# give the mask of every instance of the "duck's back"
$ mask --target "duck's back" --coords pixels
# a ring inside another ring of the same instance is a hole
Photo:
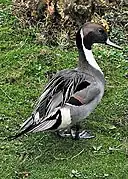
[[[46,87],[43,93],[39,98],[36,104],[35,110],[34,111],[34,115],[38,110],[40,118],[42,118],[49,114],[51,112],[57,107],[62,106],[69,101],[70,97],[77,92],[87,88],[88,86],[93,84],[102,88],[104,87],[104,84],[97,79],[97,77],[87,72],[83,72],[78,69],[74,69],[70,70],[63,70],[56,74],[50,81]]]

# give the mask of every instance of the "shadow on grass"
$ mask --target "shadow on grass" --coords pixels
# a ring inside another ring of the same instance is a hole
[[[27,156],[27,158],[32,159],[32,157],[34,161],[33,162],[36,160],[41,163],[44,164],[51,162],[54,160],[66,160],[70,159],[75,156],[79,153],[84,150],[88,150],[89,146],[90,146],[89,141],[90,140],[73,140],[70,138],[61,138],[52,133],[42,133],[38,134],[31,134],[27,137],[28,136],[25,136],[21,139],[17,139],[19,143],[21,140],[22,144],[21,147],[17,152],[18,155],[21,156],[19,155]],[[14,141],[14,143],[16,142],[17,144],[17,141]]]

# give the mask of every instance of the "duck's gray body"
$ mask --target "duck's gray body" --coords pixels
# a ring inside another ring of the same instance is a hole
[[[35,132],[47,130],[58,130],[68,128],[74,125],[87,117],[95,108],[100,101],[104,93],[104,83],[105,85],[104,77],[102,73],[94,69],[92,71],[92,67],[88,65],[88,69],[90,69],[90,71],[85,68],[84,69],[79,66],[78,68],[70,70],[63,70],[57,73],[55,76],[49,83],[46,87],[44,91],[45,91],[40,97],[37,102],[36,106],[33,112],[34,120],[33,118],[29,118],[23,125],[23,131],[29,127],[31,126],[31,128],[29,128],[29,132]],[[50,121],[50,117],[55,115],[56,117],[59,110],[61,115],[59,119],[55,121],[53,117]],[[62,120],[64,121],[62,125]],[[68,117],[69,119],[66,118]],[[59,122],[57,121],[60,120]]]
[[[101,100],[104,93],[104,88],[105,82],[103,73],[94,58],[91,49],[92,44],[96,42],[101,43],[110,43],[105,30],[102,26],[96,24],[90,23],[86,23],[76,35],[76,43],[78,48],[79,56],[79,60],[78,67],[74,69],[69,69],[63,70],[59,72],[50,80],[43,93],[39,98],[36,104],[36,106],[30,118],[29,118],[22,124],[21,128],[20,133],[15,136],[17,137],[27,132],[31,132],[46,131],[48,130],[53,131],[57,131],[64,130],[73,126],[77,124],[84,119],[94,110],[97,105]],[[109,44],[114,46],[113,43]]]
[[[64,70],[58,73],[49,84],[46,88],[47,93],[42,97],[42,95],[39,99],[39,101],[35,110],[35,114],[38,110],[41,118],[46,116],[53,112],[55,108],[59,107],[63,107],[67,106],[69,109],[70,107],[71,119],[74,124],[76,120],[77,121],[87,117],[97,105],[100,101],[103,95],[104,91],[104,79],[103,75],[97,72],[93,74],[91,73],[90,75],[89,71],[81,71],[81,70],[77,68],[78,69],[68,70]],[[72,98],[77,99],[74,103]],[[100,75],[100,78],[97,77],[97,75]],[[48,103],[43,101],[47,101],[48,99]],[[45,109],[44,111],[41,109]]]

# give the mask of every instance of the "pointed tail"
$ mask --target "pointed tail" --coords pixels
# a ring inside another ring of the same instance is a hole
[[[19,133],[15,134],[17,135],[7,137],[7,139],[12,140],[13,140],[25,134],[26,133],[27,133],[34,127],[33,122],[34,124],[34,120],[33,115],[27,119],[22,125],[20,129]]]
[[[19,133],[16,134],[16,135],[8,137],[8,139],[12,140],[17,138],[26,133],[34,132],[47,131],[45,130],[54,131],[61,125],[62,119],[61,113],[60,109],[58,109],[56,110],[50,114],[45,118],[44,119],[37,122],[37,117],[36,119],[37,115],[39,118],[38,111],[36,115],[33,115],[24,122],[21,127]]]

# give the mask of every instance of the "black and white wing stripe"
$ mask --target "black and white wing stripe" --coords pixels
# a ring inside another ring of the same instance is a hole
[[[64,70],[57,74],[49,83],[46,87],[43,94],[39,98],[35,108],[32,115],[29,119],[24,122],[21,128],[21,132],[34,132],[48,130],[53,130],[65,127],[71,123],[71,117],[69,108],[66,108],[65,106],[67,102],[74,105],[82,105],[82,102],[72,95],[79,91],[80,91],[90,85],[89,81],[85,81],[85,74],[81,73],[77,73],[77,70],[72,70],[68,71]]]
[[[34,115],[38,110],[39,114],[40,118],[41,118],[45,117],[57,107],[62,106],[67,102],[72,95],[75,92],[87,87],[90,83],[86,81],[85,80],[85,75],[83,74],[77,74],[75,70],[69,71],[64,70],[60,72],[62,73],[58,73],[49,83],[46,87],[43,94],[39,98],[34,111]],[[83,82],[84,81],[86,82]]]

